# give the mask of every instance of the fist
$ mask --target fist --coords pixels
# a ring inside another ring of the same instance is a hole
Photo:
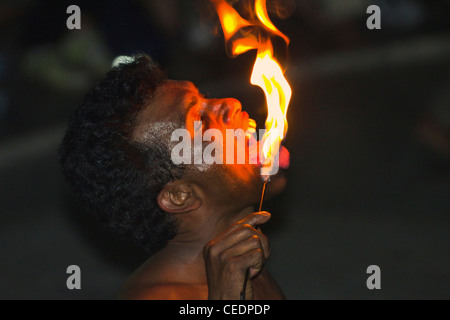
[[[220,235],[207,243],[204,248],[204,256],[209,292],[209,299],[220,300],[226,300],[239,299],[246,277],[247,269],[249,273],[246,288],[246,299],[253,299],[253,288],[250,280],[255,277],[262,271],[264,264],[270,253],[268,239],[261,231],[258,226],[267,222],[270,218],[270,213],[266,212],[254,212],[231,226],[230,228]]]

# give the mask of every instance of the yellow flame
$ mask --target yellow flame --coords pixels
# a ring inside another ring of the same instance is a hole
[[[250,25],[250,23],[241,17],[237,11],[228,3],[224,0],[210,0],[214,5],[216,10],[219,14],[219,15],[226,42],[241,28]]]
[[[257,56],[254,65],[250,81],[254,85],[261,87],[265,94],[268,112],[266,123],[266,133],[263,139],[262,155],[263,155],[262,163],[271,163],[279,151],[276,147],[284,139],[287,129],[287,120],[286,116],[292,92],[290,87],[279,64],[273,56],[273,47],[269,37],[265,40],[258,34],[248,32],[245,36],[237,37],[232,40],[232,55],[238,55],[252,49],[257,49]],[[258,20],[250,21],[243,19],[231,5],[224,0],[211,0],[217,10],[221,23],[226,41],[230,40],[241,28],[250,26],[263,28],[271,34],[282,37],[288,45],[289,39],[276,28],[268,16],[266,5],[266,0],[255,0],[254,5],[254,10]]]
[[[251,77],[251,83],[260,87],[264,91],[268,108],[268,114],[265,125],[267,130],[263,140],[263,154],[265,159],[273,159],[276,155],[272,154],[274,146],[278,146],[283,139],[287,131],[287,121],[286,116],[292,92],[280,66],[273,57],[272,45],[268,42],[265,49],[259,49]]]
[[[258,18],[261,23],[275,34],[281,37],[285,40],[288,45],[289,42],[289,38],[279,31],[275,26],[270,19],[268,15],[266,4],[266,0],[255,0],[255,11]]]

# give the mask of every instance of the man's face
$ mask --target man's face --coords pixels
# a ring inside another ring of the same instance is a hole
[[[261,194],[262,183],[259,164],[249,164],[249,143],[252,143],[251,139],[245,138],[245,164],[227,163],[225,152],[227,143],[237,142],[234,136],[232,141],[227,140],[226,130],[242,129],[243,133],[249,128],[249,114],[243,110],[241,104],[238,100],[230,98],[222,99],[206,99],[191,82],[183,81],[165,81],[156,91],[151,103],[140,115],[134,133],[134,138],[138,141],[145,141],[148,135],[163,137],[169,145],[173,146],[170,140],[172,133],[175,129],[184,128],[188,130],[192,138],[194,138],[194,121],[201,121],[202,127],[201,138],[207,129],[216,129],[222,133],[223,140],[215,141],[217,147],[215,152],[223,152],[223,164],[190,164],[186,166],[184,178],[201,185],[218,204],[229,204],[231,199],[235,199],[236,205],[247,205],[258,202]],[[284,187],[286,181],[282,175],[277,175],[272,181],[267,195],[279,193]],[[235,147],[234,152],[236,160],[237,152],[243,152]],[[203,143],[203,148],[211,142]]]

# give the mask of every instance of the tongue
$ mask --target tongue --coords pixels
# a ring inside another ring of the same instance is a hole
[[[283,146],[282,145],[280,149],[279,160],[279,164],[280,168],[284,169],[288,169],[290,164],[290,155],[288,149]]]

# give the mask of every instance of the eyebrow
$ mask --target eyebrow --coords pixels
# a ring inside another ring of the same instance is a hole
[[[192,83],[189,85],[189,89],[187,89],[188,92],[192,92],[195,94],[191,96],[191,97],[188,104],[186,104],[186,114],[195,106],[196,106],[199,100],[198,96],[199,97],[204,98],[206,97],[204,95],[200,93],[199,89],[194,85]]]
[[[186,92],[184,96],[184,100],[185,106],[184,111],[181,117],[183,122],[186,121],[188,113],[199,103],[199,96],[204,98],[204,95],[200,94],[197,88],[193,86],[192,86],[190,90],[186,90]],[[185,97],[189,95],[192,97],[188,98]],[[192,88],[196,88],[193,91]]]

